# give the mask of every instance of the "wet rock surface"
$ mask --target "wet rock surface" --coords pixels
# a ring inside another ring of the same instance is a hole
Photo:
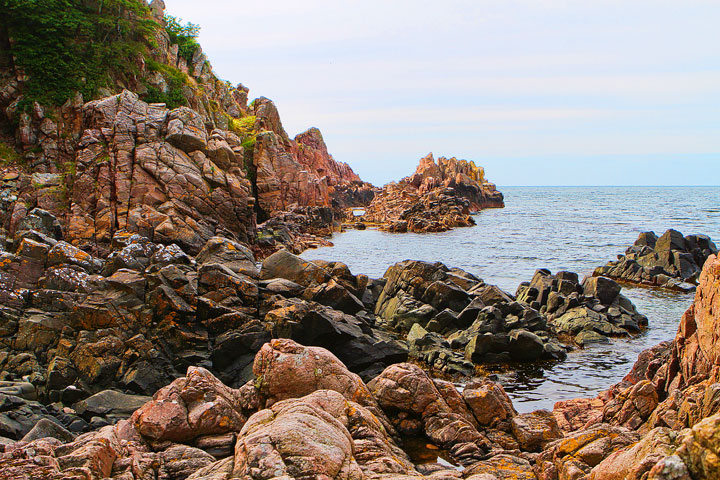
[[[690,291],[697,282],[704,263],[710,255],[717,255],[718,249],[709,236],[700,234],[683,236],[679,231],[671,229],[659,237],[653,232],[642,232],[634,244],[622,255],[618,255],[618,259],[596,269],[594,275],[601,275],[640,285],[665,288],[673,290]]]
[[[621,294],[621,286],[612,279],[605,277],[587,277],[580,283],[577,273],[564,271],[553,274],[548,269],[541,269],[536,271],[531,281],[520,285],[516,293],[519,302],[531,306],[543,314],[552,330],[559,335],[571,338],[576,344],[583,346],[592,343],[608,343],[608,337],[620,337],[638,333],[647,326],[648,318],[639,313],[636,308],[628,298]]]

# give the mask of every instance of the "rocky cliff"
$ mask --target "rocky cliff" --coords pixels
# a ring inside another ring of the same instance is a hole
[[[391,231],[435,232],[457,227],[475,225],[470,213],[486,208],[500,208],[504,206],[502,194],[496,190],[496,186],[485,179],[483,169],[478,167],[471,161],[440,157],[436,163],[432,153],[421,159],[414,174],[399,181],[384,186],[382,191],[376,195],[363,217],[363,221],[381,224],[381,228]]]
[[[0,64],[0,126],[4,132],[2,148],[3,200],[0,213],[2,234],[12,241],[22,217],[37,206],[55,215],[67,241],[102,257],[110,251],[110,240],[118,230],[138,233],[160,243],[175,243],[196,254],[209,238],[219,235],[255,245],[256,224],[290,210],[302,216],[306,207],[329,208],[332,215],[315,215],[281,230],[290,235],[265,235],[266,249],[307,244],[301,239],[309,234],[330,233],[346,205],[373,198],[373,186],[363,183],[347,164],[334,161],[318,129],[311,129],[290,140],[283,127],[275,104],[262,97],[248,104],[248,89],[240,85],[233,87],[217,78],[198,44],[164,14],[163,0],[154,0],[148,7],[143,1],[129,0],[105,7],[92,3],[73,6],[72,18],[80,22],[117,21],[119,31],[129,30],[114,40],[132,53],[120,57],[132,75],[105,62],[96,66],[107,70],[107,76],[98,76],[99,85],[57,83],[54,70],[46,70],[54,95],[39,95],[37,62],[46,60],[47,52],[23,49],[24,42],[42,43],[47,27],[39,13],[16,6],[13,13],[35,26],[35,33],[25,31],[20,21],[3,20],[0,35],[6,48]],[[69,54],[75,52],[77,39],[62,37],[56,40]],[[58,22],[69,20],[55,10],[49,17]],[[327,221],[315,229],[318,219]],[[75,85],[80,91],[65,91]],[[89,29],[88,37],[99,33]]]

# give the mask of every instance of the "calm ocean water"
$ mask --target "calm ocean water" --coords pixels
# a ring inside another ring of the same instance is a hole
[[[391,264],[406,259],[441,261],[450,267],[460,267],[514,294],[519,282],[530,280],[536,269],[567,270],[589,275],[595,267],[612,260],[636,239],[640,231],[654,230],[658,235],[671,227],[685,234],[702,233],[709,235],[720,246],[720,187],[504,187],[506,208],[481,211],[475,218],[478,226],[433,234],[392,234],[371,230],[342,232],[333,237],[334,246],[304,252],[303,258],[343,261],[355,272],[379,278]],[[558,400],[594,395],[620,380],[628,371],[640,351],[661,341],[673,338],[680,318],[692,301],[692,295],[661,292],[647,289],[623,287],[623,291],[650,320],[649,328],[640,336],[574,352],[564,362],[535,365],[499,375],[519,411],[549,408]]]

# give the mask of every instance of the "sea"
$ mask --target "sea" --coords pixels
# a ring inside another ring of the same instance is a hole
[[[483,210],[475,216],[476,226],[439,233],[388,233],[375,230],[350,230],[335,234],[331,240],[335,246],[304,251],[303,258],[340,261],[348,265],[354,274],[364,273],[374,278],[381,277],[390,265],[406,259],[441,261],[449,267],[459,267],[513,294],[521,282],[530,280],[537,269],[568,270],[589,276],[595,268],[613,260],[635,241],[641,231],[654,231],[658,236],[671,227],[685,234],[708,234],[720,247],[720,187],[498,187],[505,197],[505,208]],[[682,314],[691,304],[694,295],[645,288],[624,286],[622,291],[649,320],[649,327],[641,335],[571,352],[565,361],[539,363],[500,369],[496,372],[519,412],[526,412],[542,408],[551,409],[556,401],[581,397],[592,397],[623,379],[642,350],[674,337]]]

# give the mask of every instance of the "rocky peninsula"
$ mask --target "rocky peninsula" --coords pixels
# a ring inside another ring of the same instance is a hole
[[[379,225],[380,229],[395,232],[441,232],[457,227],[473,226],[475,222],[470,214],[486,208],[500,208],[504,207],[503,196],[494,185],[485,179],[484,170],[471,161],[440,157],[437,162],[431,153],[422,158],[414,174],[399,181],[387,184],[374,198],[361,218],[362,222]]]

